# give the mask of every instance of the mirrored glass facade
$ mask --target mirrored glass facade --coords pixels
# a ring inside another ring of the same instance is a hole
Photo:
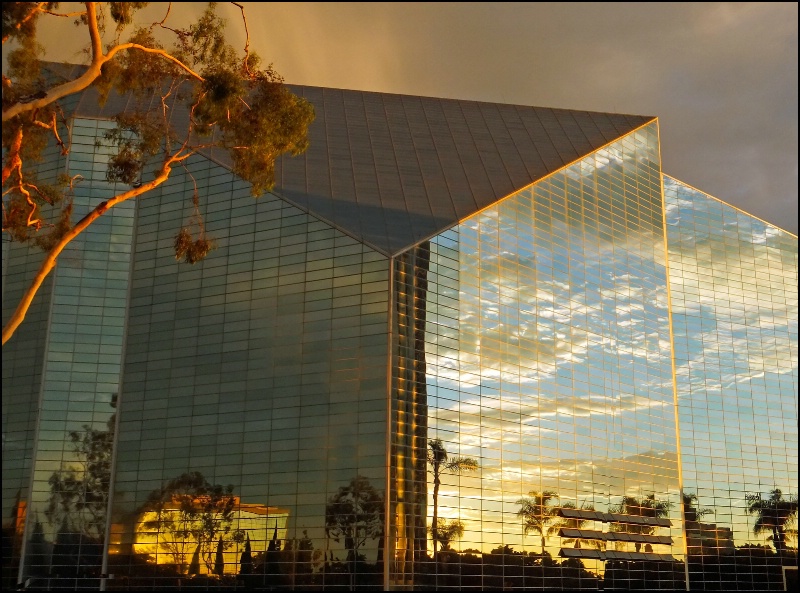
[[[397,332],[394,406],[393,495],[398,579],[412,579],[400,569],[412,571],[415,584],[468,588],[596,588],[603,578],[619,587],[683,588],[681,515],[658,150],[657,127],[651,124],[486,210],[399,258],[396,266]],[[625,515],[649,506],[664,525],[647,525],[560,516],[562,508]],[[416,523],[409,518],[412,495],[415,510],[426,519]]]
[[[10,382],[8,406],[4,403],[4,433],[3,468],[4,486],[16,489],[12,496],[4,497],[4,516],[15,515],[15,549],[26,543],[26,574],[35,579],[52,576],[58,578],[100,573],[106,522],[114,424],[125,327],[135,204],[126,202],[102,218],[66,248],[49,282],[41,289],[45,297],[34,313],[46,307],[48,323],[39,328],[37,343],[42,351],[22,362],[23,349],[10,352],[13,366],[41,370],[34,383],[21,390],[17,379]],[[72,174],[83,176],[72,197],[73,214],[79,219],[102,201],[114,195],[119,189],[105,180],[108,152],[95,141],[114,124],[106,120],[79,119],[74,121],[69,159]],[[23,431],[15,419],[19,408],[27,408],[35,424]],[[42,255],[31,253],[23,276],[29,283]],[[15,306],[24,285],[12,283],[7,287],[8,305]],[[63,159],[53,159],[63,167]]]
[[[4,450],[4,479],[4,516],[18,513],[16,540],[28,542],[20,577],[36,587],[96,587],[103,571],[114,575],[107,588],[168,587],[182,579],[219,584],[220,575],[235,586],[244,562],[251,574],[246,586],[317,587],[381,583],[386,470],[388,258],[269,194],[253,200],[249,186],[206,158],[198,157],[134,211],[133,202],[100,219],[60,260],[52,295],[44,360],[44,377],[35,438],[11,423],[15,409],[25,406],[39,389],[34,385],[4,401],[4,421],[9,423]],[[206,261],[193,267],[176,263],[172,242],[182,226],[197,232],[190,199],[195,187],[204,195],[204,227],[218,245]],[[76,210],[114,189],[89,175],[105,176],[106,158],[92,169],[97,132],[82,146],[76,138],[72,158],[87,161]],[[15,475],[19,451],[33,451],[34,476]],[[350,520],[354,507],[361,511],[356,522]]]
[[[389,280],[388,259],[270,194],[252,200],[247,185],[205,158],[198,158],[163,187],[161,198],[141,203],[139,210],[118,437],[108,568],[117,575],[113,587],[155,586],[170,575],[192,575],[195,579],[234,578],[248,565],[244,549],[249,550],[249,586],[318,587],[376,582],[382,544],[386,456],[386,406]],[[176,263],[171,241],[176,229],[191,223],[184,192],[193,192],[194,182],[206,197],[203,214],[207,231],[218,247],[200,266],[182,266]],[[357,520],[350,520],[355,508],[362,509]]]
[[[29,491],[43,370],[54,274],[50,274],[43,283],[38,296],[31,304],[24,323],[18,329],[14,346],[3,349],[2,358],[3,373],[2,384],[2,479],[3,555],[3,586],[16,585],[28,509]],[[2,243],[2,302],[3,320],[9,319],[16,306],[19,298],[32,280],[42,259],[42,254],[19,244],[8,242],[4,232]],[[45,181],[53,182],[64,169],[65,160],[56,146],[46,148],[43,162],[38,165],[37,172]]]
[[[307,179],[293,182],[292,193],[250,197],[250,187],[218,162],[197,154],[145,199],[117,207],[71,244],[3,356],[3,583],[9,587],[136,589],[218,588],[315,589],[781,589],[797,560],[797,238],[662,174],[656,119],[454,102],[348,94],[310,90],[326,109],[326,135],[308,161],[283,166],[279,178],[308,167]],[[75,118],[69,167],[85,178],[75,189],[75,216],[119,189],[105,181],[104,118]],[[7,318],[41,257],[14,244],[3,246],[3,318]],[[208,235],[216,247],[204,261],[192,266],[175,261],[174,237],[181,228]],[[67,165],[55,150],[41,166],[55,175]],[[525,158],[547,165],[533,182],[516,183],[530,173]],[[507,196],[469,202],[475,187]],[[434,204],[435,193],[446,185],[456,197]],[[367,158],[363,129],[378,134]],[[352,131],[336,132],[341,109]],[[436,213],[453,207],[458,222]],[[375,182],[379,198],[362,199]],[[339,207],[324,192],[344,196]]]
[[[797,408],[798,369],[797,346],[797,238],[665,175],[664,182],[676,372],[680,422],[689,571],[693,588],[783,588],[782,565],[797,563],[796,515],[798,487],[797,445],[798,441]]]

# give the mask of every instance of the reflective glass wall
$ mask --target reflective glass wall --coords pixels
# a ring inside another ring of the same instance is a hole
[[[3,346],[2,409],[2,490],[3,564],[2,581],[3,587],[14,587],[17,582],[30,491],[31,469],[33,461],[37,414],[42,383],[42,375],[54,274],[50,274],[45,280],[12,341]],[[2,247],[2,302],[3,320],[9,319],[43,260],[43,253],[39,250],[8,241],[4,232]],[[37,165],[37,175],[52,184],[65,169],[65,159],[56,146],[45,148],[43,161]]]
[[[23,452],[9,447],[9,464],[3,466],[4,481],[32,452],[32,473],[18,489],[15,500],[18,526],[26,541],[22,581],[34,586],[97,586],[105,537],[116,399],[118,391],[127,301],[135,204],[126,202],[99,219],[64,250],[52,275],[52,285],[40,291],[48,307],[45,326],[39,326],[36,344],[44,350],[25,361],[29,368],[41,368],[40,381],[29,394],[28,404],[36,406],[35,438],[26,442]],[[72,143],[69,157],[71,174],[82,176],[73,191],[73,215],[76,221],[119,189],[105,180],[108,151],[95,143],[112,122],[76,118],[71,129]],[[21,345],[15,338],[9,349],[13,358],[19,354]],[[12,444],[18,433],[11,427]]]
[[[119,398],[120,415],[109,554],[109,588],[206,586],[317,587],[382,584],[385,488],[389,270],[388,259],[270,194],[252,199],[249,186],[209,160],[197,157],[139,205],[122,387]],[[178,229],[187,228],[196,238],[202,229],[191,204],[196,183],[205,232],[217,245],[205,260],[193,266],[176,262],[173,244]]]
[[[657,131],[655,122],[471,218],[401,256],[395,265],[392,492],[390,508],[393,582],[399,586],[521,589],[530,587],[683,588],[683,546]]]
[[[798,370],[797,345],[797,238],[665,175],[664,182],[669,251],[670,282],[683,467],[685,508],[691,589],[783,589],[782,565],[797,566],[797,545],[798,443],[797,406]]]
[[[391,260],[273,195],[251,199],[248,186],[210,160],[198,157],[135,207],[125,204],[100,219],[67,250],[3,357],[3,451],[4,583],[15,586],[18,573],[34,587],[97,587],[104,572],[106,588],[404,588],[683,588],[702,589],[783,587],[784,568],[797,564],[797,238],[665,176],[661,181],[656,123],[652,123]],[[116,189],[105,181],[105,150],[95,142],[109,122],[76,120],[70,168],[85,178],[75,189],[76,217]],[[4,244],[3,302],[5,318],[38,264],[36,253]],[[176,263],[173,239],[179,229],[208,234],[217,248],[200,264]],[[41,167],[55,174],[65,165],[53,152]]]

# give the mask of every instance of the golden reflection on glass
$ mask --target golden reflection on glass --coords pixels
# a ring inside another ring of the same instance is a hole
[[[109,588],[200,586],[299,589],[378,587],[383,583],[387,424],[389,259],[275,196],[248,199],[249,185],[204,157],[195,156],[174,177],[175,184],[202,188],[208,231],[221,243],[200,266],[179,266],[163,237],[180,227],[185,213],[164,203],[183,203],[176,194],[137,205],[136,263],[131,272],[132,305],[129,312],[123,386],[111,519],[116,551],[108,556]],[[180,498],[190,529],[175,529],[172,492]],[[209,494],[227,492],[233,508],[205,510]],[[162,507],[161,525],[152,521],[154,500]],[[196,505],[207,520],[198,519]]]
[[[424,347],[424,384],[417,378],[416,388],[427,393],[427,441],[439,443],[449,460],[475,460],[476,471],[427,472],[427,532],[424,547],[417,552],[414,583],[436,586],[565,587],[594,584],[606,573],[607,582],[642,581],[643,562],[660,562],[659,582],[683,587],[680,491],[678,477],[657,131],[652,123],[431,239],[424,303],[413,310],[417,324],[424,320],[424,345],[415,345],[416,360]],[[609,522],[566,516],[571,510],[616,514]],[[506,582],[496,580],[489,567],[495,560],[506,567]],[[408,397],[395,372],[395,406]],[[467,576],[463,566],[482,556],[478,575]],[[404,328],[412,327],[407,308],[402,319]],[[457,574],[450,568],[457,558],[463,569]]]
[[[195,499],[188,501],[176,497],[167,504],[156,510],[145,510],[137,517],[131,551],[145,558],[148,563],[174,566],[178,574],[240,574],[242,570],[242,555],[248,547],[252,556],[264,555],[271,548],[278,549],[287,539],[288,510],[261,505],[241,503],[239,497],[232,497],[230,508],[206,510],[203,500]],[[119,524],[116,530],[112,527],[112,533],[119,534],[112,543],[109,553],[121,553],[127,536],[120,531],[125,527]],[[214,525],[211,529],[202,522]]]

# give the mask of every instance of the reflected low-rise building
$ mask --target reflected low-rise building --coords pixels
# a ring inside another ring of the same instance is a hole
[[[146,198],[114,208],[70,244],[3,354],[4,584],[37,587],[350,589],[721,589],[783,589],[785,569],[797,566],[797,237],[661,173],[658,119],[654,118],[293,86],[316,108],[307,153],[278,161],[275,190],[254,200],[224,154],[198,154]],[[103,134],[126,101],[113,97],[103,109],[88,91],[72,105],[72,149],[68,157],[49,151],[40,172],[81,174],[74,200],[75,217],[121,189],[106,180]],[[213,252],[194,267],[175,262],[173,238],[193,215],[190,197],[196,186]],[[3,311],[6,319],[42,256],[19,245],[3,243]]]
[[[177,496],[158,507],[142,511],[135,523],[124,523],[117,525],[121,537],[110,543],[109,555],[138,555],[147,557],[148,563],[180,567],[180,571],[192,575],[217,574],[239,574],[242,570],[241,555],[249,542],[251,555],[263,554],[271,547],[276,550],[280,542],[286,542],[288,511],[254,504],[242,504],[238,497],[231,497],[220,504],[209,507],[209,499],[182,500]],[[123,530],[132,527],[136,530],[128,538]],[[113,524],[110,532],[115,531]]]

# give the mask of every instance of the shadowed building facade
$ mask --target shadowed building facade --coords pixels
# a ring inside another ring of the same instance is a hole
[[[730,588],[783,588],[784,567],[797,566],[797,238],[661,173],[657,119],[309,87],[291,87],[316,107],[307,153],[278,161],[275,190],[254,200],[224,153],[200,154],[144,199],[114,208],[71,244],[3,355],[3,460],[4,580],[13,585],[124,588],[216,587],[429,589],[434,588]],[[84,175],[75,192],[76,217],[120,190],[104,178],[108,150],[98,141],[126,100],[115,97],[102,110],[88,91],[74,103],[71,154],[49,153],[40,170]],[[190,197],[196,184],[213,252],[195,267],[175,262],[174,234],[193,220]],[[39,255],[16,244],[3,244],[4,320],[35,269]]]

